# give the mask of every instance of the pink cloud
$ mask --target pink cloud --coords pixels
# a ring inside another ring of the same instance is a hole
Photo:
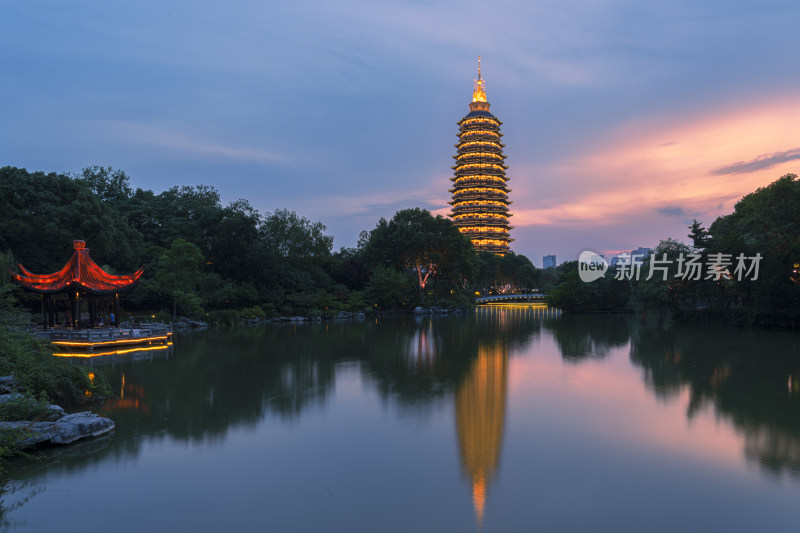
[[[515,211],[513,222],[517,227],[564,225],[611,225],[653,214],[705,218],[707,223],[714,217],[730,212],[738,199],[786,173],[799,170],[800,152],[797,148],[796,129],[800,119],[800,98],[794,97],[713,112],[698,116],[678,118],[660,118],[632,121],[609,133],[593,150],[542,168],[515,169],[514,176],[533,175],[542,177],[515,189],[515,204],[535,207]]]

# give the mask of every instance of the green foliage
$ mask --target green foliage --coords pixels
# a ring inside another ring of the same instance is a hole
[[[205,320],[209,325],[216,326],[232,326],[239,325],[242,321],[243,317],[241,311],[230,309],[224,309],[222,310],[216,310],[210,311],[205,315]]]
[[[408,273],[399,271],[387,266],[376,266],[373,270],[372,276],[366,286],[364,293],[364,298],[369,305],[382,309],[399,309],[408,307],[416,300],[414,292],[414,281]]]
[[[420,304],[424,301],[425,290],[428,282],[437,279],[448,279],[454,282],[472,277],[474,271],[475,253],[471,243],[452,222],[441,216],[434,217],[426,210],[418,208],[399,210],[389,222],[381,218],[375,228],[369,233],[369,239],[365,245],[364,254],[367,264],[373,266],[381,266],[413,272],[416,277]]]
[[[171,316],[168,312],[164,311],[160,311],[156,313],[151,317],[153,321],[162,323],[166,323],[170,322],[171,318]]]
[[[740,306],[753,309],[759,316],[786,313],[800,319],[800,285],[794,272],[800,262],[800,220],[797,214],[800,210],[800,182],[795,174],[787,174],[769,185],[743,197],[736,205],[733,213],[719,218],[709,227],[710,240],[707,252],[731,253],[734,258],[740,253],[750,257],[760,254],[762,258],[757,280],[737,281],[718,287],[711,295],[711,303],[716,307]]]
[[[632,292],[632,282],[613,279],[611,274],[590,283],[581,282],[578,272],[578,261],[564,263],[557,268],[560,276],[559,281],[553,289],[548,293],[547,304],[568,312],[579,313],[608,312],[630,312],[633,308],[631,300]]]
[[[95,194],[87,180],[73,178],[64,174],[32,172],[12,167],[1,167],[0,172],[0,243],[0,250],[10,250],[19,261],[34,272],[53,272],[59,270],[72,252],[72,240],[79,239],[87,241],[95,260],[100,264],[107,263],[123,272],[135,271],[142,244],[142,236],[131,227],[123,214]]]
[[[257,306],[252,306],[241,310],[241,315],[243,319],[262,319],[266,318],[266,314],[263,309]]]
[[[692,241],[695,250],[704,250],[710,245],[710,234],[695,218],[690,226],[689,225],[690,232],[688,236]]]
[[[95,165],[90,167],[84,168],[81,173],[73,177],[75,181],[84,182],[101,201],[113,203],[117,207],[130,199],[133,193],[130,184],[130,178],[121,170],[115,170],[110,167],[103,168]]]
[[[506,291],[515,293],[537,288],[540,281],[541,271],[535,268],[531,261],[526,256],[510,252],[502,256],[488,252],[482,251],[477,253],[475,274],[473,287],[480,291],[491,289],[495,291]]]
[[[91,166],[74,175],[34,172],[6,166],[0,169],[0,264],[13,266],[15,257],[34,272],[52,272],[61,268],[72,251],[71,240],[83,238],[91,249],[93,258],[114,273],[125,274],[144,266],[144,274],[136,289],[122,300],[124,308],[137,312],[164,309],[171,305],[171,314],[200,318],[207,311],[260,307],[267,316],[308,313],[316,310],[325,315],[341,310],[360,311],[375,305],[409,306],[431,294],[435,302],[452,300],[451,296],[476,285],[476,258],[471,244],[448,219],[418,208],[398,211],[391,221],[382,220],[372,232],[362,231],[357,247],[332,253],[333,237],[325,234],[325,226],[283,208],[263,215],[242,199],[224,205],[216,188],[201,185],[173,187],[159,193],[132,187],[129,175],[109,167]],[[486,286],[504,284],[522,287],[534,287],[539,274],[525,257],[509,253],[486,279]],[[409,298],[405,283],[396,284],[401,292],[392,300],[374,288],[392,280],[383,272],[367,288],[377,266],[415,274],[418,296]],[[18,290],[13,296],[26,305],[29,312],[38,313],[39,299]]]
[[[577,270],[570,266],[559,272],[558,282],[549,292],[549,304],[566,310],[583,311],[622,309],[668,309],[683,320],[707,320],[747,326],[796,327],[800,322],[800,219],[800,182],[795,174],[787,174],[769,185],[745,196],[736,205],[733,213],[717,218],[707,231],[696,219],[689,227],[692,247],[670,239],[662,241],[642,267],[639,281],[631,280],[624,282],[602,278],[592,283],[581,283],[577,276]],[[701,264],[708,266],[717,254],[724,254],[730,264],[727,269],[730,279],[710,279],[705,268],[700,279],[684,279],[678,275],[678,257],[699,254]],[[740,255],[746,268],[751,265],[752,258],[760,256],[757,279],[753,279],[755,273],[736,275]],[[666,274],[654,269],[654,277],[647,279],[651,266],[668,266]],[[613,271],[605,277],[612,278]]]
[[[640,280],[632,283],[634,298],[638,308],[651,309],[668,308],[672,310],[676,310],[680,302],[692,297],[694,292],[692,283],[677,278],[678,260],[682,253],[684,258],[693,251],[686,244],[670,239],[661,241],[655,249],[649,259],[645,261],[641,268]],[[664,271],[658,269],[666,267],[666,280]],[[650,268],[652,264],[653,272],[650,277]]]
[[[370,309],[364,296],[364,291],[353,291],[349,293],[345,308],[348,312],[362,312]]]
[[[30,315],[18,306],[14,294],[15,290],[13,286],[8,285],[0,286],[0,326],[12,326],[19,327],[28,325],[30,321]]]
[[[0,429],[0,476],[4,473],[3,463],[6,458],[20,454],[19,443],[26,438],[30,433],[27,429],[21,428],[13,429]],[[5,484],[6,480],[0,477],[0,527],[8,525],[4,520],[3,512],[11,509],[5,507],[3,501],[3,494],[5,491]],[[15,507],[11,506],[12,510]]]
[[[195,245],[183,239],[179,238],[173,241],[169,250],[160,257],[156,277],[161,291],[171,295],[173,306],[173,320],[177,315],[177,309],[195,319],[203,314],[201,298],[194,292],[201,278],[201,266],[203,259],[200,249]]]
[[[16,263],[13,254],[9,249],[4,251],[0,252],[0,287],[12,285],[12,280],[9,271],[16,269]]]
[[[45,421],[51,416],[51,412],[49,408],[49,402],[41,395],[37,398],[30,394],[26,394],[0,403],[0,421]]]
[[[333,237],[325,235],[326,226],[318,222],[314,223],[304,217],[300,217],[294,212],[283,209],[266,215],[263,220],[259,229],[265,247],[269,253],[296,264],[308,263],[320,258],[327,258],[331,252],[333,241]]]
[[[65,407],[82,405],[92,398],[98,399],[110,395],[108,383],[102,375],[97,373],[92,381],[84,368],[72,365],[69,361],[52,356],[52,352],[44,342],[29,334],[0,325],[0,351],[3,355],[0,359],[0,375],[14,375],[22,392],[35,395],[44,394],[47,400]]]

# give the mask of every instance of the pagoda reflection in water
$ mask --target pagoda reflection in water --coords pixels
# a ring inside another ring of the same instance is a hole
[[[478,523],[482,525],[488,486],[498,468],[502,441],[506,407],[508,372],[508,347],[504,342],[498,341],[492,344],[478,346],[478,355],[464,380],[457,388],[455,402],[457,431],[462,465],[472,484],[473,502]]]

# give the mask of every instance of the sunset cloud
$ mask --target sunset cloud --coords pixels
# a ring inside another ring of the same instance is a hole
[[[800,150],[784,146],[794,142],[794,132],[800,120],[800,99],[787,99],[779,103],[724,110],[702,116],[686,117],[684,123],[673,118],[626,124],[608,135],[592,153],[569,158],[534,172],[547,177],[538,188],[531,187],[526,199],[514,198],[519,203],[540,205],[532,209],[518,209],[513,221],[517,226],[556,225],[610,225],[654,214],[686,220],[692,218],[715,217],[731,211],[735,202],[744,195],[770,183],[787,172],[797,171]],[[753,159],[731,164],[736,155],[757,154]],[[584,187],[574,187],[574,175],[582,175]]]
[[[796,160],[800,160],[800,148],[796,148],[791,150],[762,155],[750,161],[741,161],[712,170],[711,175],[737,174],[748,173],[771,168],[783,163]]]

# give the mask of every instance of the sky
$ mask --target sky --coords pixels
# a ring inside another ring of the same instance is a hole
[[[125,170],[134,186],[159,192],[172,186],[205,184],[216,187],[225,203],[245,198],[262,213],[284,208],[326,225],[335,247],[354,246],[361,231],[409,206],[447,215],[458,121],[468,112],[479,55],[492,113],[501,120],[512,202],[512,249],[541,266],[543,255],[555,254],[559,261],[574,260],[583,249],[607,252],[654,246],[667,237],[687,241],[688,226],[694,218],[706,225],[732,210],[738,199],[787,173],[800,171],[800,44],[800,3],[789,1],[692,0],[426,1],[323,0],[207,2],[203,0],[156,2],[2,0],[0,10],[0,164],[47,172],[77,172],[92,164]]]

